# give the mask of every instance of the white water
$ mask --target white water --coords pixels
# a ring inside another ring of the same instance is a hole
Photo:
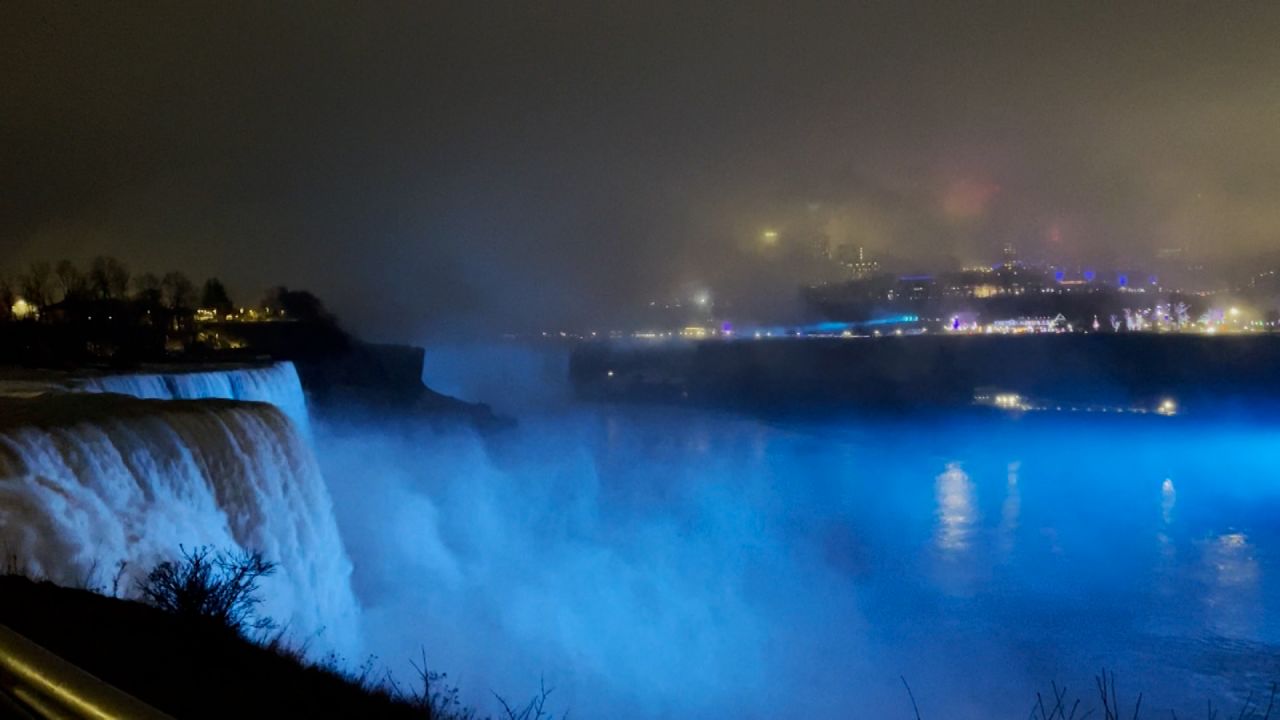
[[[64,584],[109,587],[118,562],[128,563],[121,594],[136,594],[135,582],[158,562],[175,557],[180,545],[254,549],[280,564],[276,576],[264,581],[264,612],[288,626],[291,636],[316,648],[357,653],[358,613],[350,583],[351,565],[335,524],[331,499],[303,430],[307,422],[305,403],[295,370],[287,363],[267,368],[165,375],[111,376],[84,381],[81,390],[125,394],[141,398],[225,398],[266,402],[174,401],[99,395],[55,393],[42,397],[6,400],[0,407],[0,552],[30,573]]]
[[[291,362],[279,362],[268,366],[202,371],[149,374],[122,374],[88,378],[73,384],[76,389],[86,392],[117,393],[145,399],[218,399],[265,402],[275,405],[291,418],[305,434],[309,434],[309,418],[304,396],[296,370]]]

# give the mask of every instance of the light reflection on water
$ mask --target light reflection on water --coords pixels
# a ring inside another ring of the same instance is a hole
[[[496,585],[501,609],[530,597],[546,597],[529,616],[527,645],[579,716],[616,716],[620,697],[641,717],[759,717],[766,707],[785,717],[912,717],[898,675],[909,677],[925,717],[959,720],[1028,717],[1029,701],[1053,679],[1087,696],[1100,667],[1113,669],[1129,697],[1144,691],[1143,717],[1203,717],[1207,698],[1232,718],[1246,694],[1280,679],[1280,452],[1280,434],[1262,422],[1198,421],[1193,417],[1027,415],[1020,419],[973,413],[911,418],[769,420],[682,409],[577,405],[566,393],[541,411],[501,402],[522,424],[495,454],[501,481],[497,527],[513,538],[509,557],[483,543],[485,561],[509,569],[459,607],[487,607]],[[440,517],[458,519],[453,535],[466,540],[476,533],[473,515],[466,506]],[[476,651],[481,664],[512,639],[508,632]],[[462,397],[494,401],[514,394],[457,388]],[[484,476],[465,465],[449,475],[469,479]],[[584,672],[583,656],[598,661],[599,676]],[[555,664],[558,644],[573,662]],[[459,378],[472,375],[470,363],[460,362]],[[513,679],[532,673],[523,663]]]
[[[900,673],[948,708],[932,716],[963,719],[1026,716],[1025,701],[1055,679],[1086,689],[1101,666],[1112,668],[1158,717],[1202,708],[1210,696],[1219,706],[1271,679],[1248,674],[1280,657],[1274,560],[1280,540],[1280,463],[1273,434],[1262,428],[1161,418],[1017,421],[974,416],[914,421],[769,422],[707,413],[612,409],[588,415],[573,442],[587,446],[601,490],[598,510],[607,554],[647,565],[645,538],[663,538],[665,573],[643,604],[654,617],[664,617],[664,603],[683,606],[731,596],[758,639],[732,624],[686,628],[672,622],[672,647],[709,642],[735,668],[746,657],[769,657],[768,683],[724,690],[727,695],[767,703],[767,686],[806,687],[811,717],[846,716],[852,700],[889,712],[899,708]],[[653,662],[682,668],[680,655]],[[531,436],[539,452],[556,446]]]
[[[1254,550],[1247,536],[1240,532],[1228,532],[1205,543],[1204,560],[1210,574],[1209,587],[1204,599],[1211,628],[1219,634],[1231,637],[1249,637],[1259,628],[1262,607],[1259,596],[1260,567],[1254,556]]]
[[[958,463],[949,463],[944,471],[936,479],[937,513],[938,522],[936,540],[937,547],[945,556],[952,557],[958,556],[968,549],[978,520],[973,495],[973,485],[968,476],[960,467]]]

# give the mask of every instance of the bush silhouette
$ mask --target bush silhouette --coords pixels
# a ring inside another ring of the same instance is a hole
[[[190,551],[180,546],[182,556],[179,560],[162,562],[151,571],[140,587],[143,598],[153,606],[183,618],[213,623],[245,636],[251,631],[266,632],[276,625],[271,618],[257,615],[257,608],[260,603],[258,580],[274,573],[277,563],[266,560],[260,552],[243,550],[217,551],[202,545]]]

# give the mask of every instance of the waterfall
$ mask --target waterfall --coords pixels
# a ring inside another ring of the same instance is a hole
[[[253,549],[279,564],[275,576],[263,580],[264,612],[288,627],[294,639],[345,653],[355,653],[358,615],[350,580],[352,567],[338,531],[329,494],[304,431],[306,418],[300,386],[292,365],[285,363],[265,368],[96,378],[81,383],[82,392],[52,392],[37,396],[0,398],[0,556],[28,572],[63,585],[109,587],[118,563],[127,562],[122,595],[136,596],[136,583],[158,562],[175,557],[180,545]]]
[[[259,367],[242,367],[227,369],[195,370],[180,372],[108,375],[86,378],[73,382],[72,387],[78,391],[114,393],[149,399],[222,399],[265,402],[277,406],[296,423],[305,435],[309,434],[309,417],[301,385],[296,370],[291,362],[285,361]]]

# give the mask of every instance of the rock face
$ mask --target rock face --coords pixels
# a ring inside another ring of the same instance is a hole
[[[332,324],[320,322],[268,322],[218,325],[223,331],[234,334],[246,343],[253,354],[291,361],[296,365],[304,390],[319,416],[346,416],[403,414],[447,422],[467,422],[482,430],[499,428],[510,422],[496,416],[487,405],[469,403],[436,392],[425,386],[422,377],[425,349],[416,346],[366,343],[351,337]]]
[[[448,422],[456,421],[467,422],[482,430],[496,429],[508,423],[493,413],[487,405],[470,403],[433,391],[422,382],[422,375],[425,352],[423,348],[403,345],[355,343],[344,351],[298,362],[300,377],[316,412],[321,416],[344,414],[384,416],[393,413]]]

